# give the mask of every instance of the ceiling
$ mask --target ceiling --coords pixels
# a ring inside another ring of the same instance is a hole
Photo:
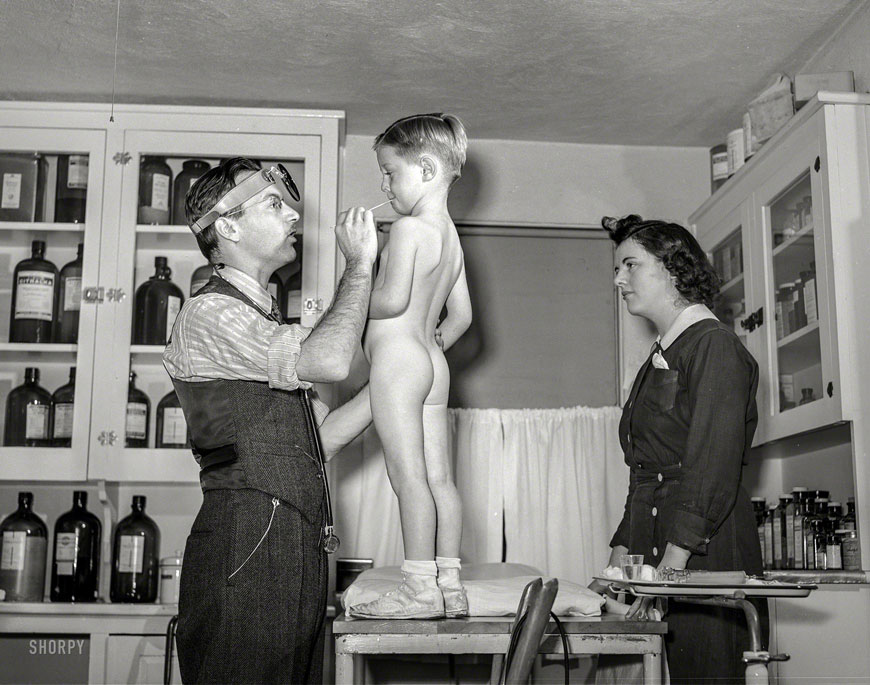
[[[722,141],[728,131],[740,125],[745,106],[779,70],[792,75],[865,0],[372,0],[120,0],[115,102],[345,109],[349,134],[376,134],[397,117],[416,112],[449,111],[463,118],[472,137],[615,144],[709,146]],[[1,0],[0,9],[0,99],[107,102],[111,100],[117,0]]]

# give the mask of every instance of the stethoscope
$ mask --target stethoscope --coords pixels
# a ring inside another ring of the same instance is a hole
[[[340,545],[340,540],[335,532],[330,492],[323,455],[323,451],[318,428],[314,417],[308,390],[302,388],[303,405],[307,421],[312,433],[320,473],[324,486],[324,490],[327,507],[326,512],[326,525],[324,526],[322,548],[328,555],[336,552]],[[220,274],[220,269],[226,267],[222,262],[214,265],[214,274],[235,290],[252,306],[264,316],[269,319],[283,325],[271,312],[266,312],[237,287]]]

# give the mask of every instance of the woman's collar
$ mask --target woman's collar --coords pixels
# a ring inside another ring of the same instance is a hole
[[[692,325],[700,321],[708,319],[718,319],[706,305],[698,303],[690,305],[681,311],[663,336],[660,336],[659,341],[661,347],[665,350],[688,328]]]

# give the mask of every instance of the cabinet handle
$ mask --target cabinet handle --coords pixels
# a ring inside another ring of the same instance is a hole
[[[740,321],[740,324],[743,329],[750,332],[763,325],[763,307],[750,314],[747,318]]]
[[[105,289],[102,287],[84,287],[82,295],[82,300],[84,303],[97,304],[102,304],[104,301],[104,297]]]
[[[116,432],[112,430],[108,431],[103,431],[99,434],[98,439],[101,445],[114,445],[118,437]]]
[[[832,397],[834,388],[833,386],[833,382],[829,382],[826,389],[829,397]]]
[[[814,166],[814,170],[817,172],[820,171],[821,165],[820,158],[818,155],[815,160]]]

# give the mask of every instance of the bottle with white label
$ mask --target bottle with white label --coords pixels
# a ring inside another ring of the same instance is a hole
[[[76,258],[62,267],[59,274],[58,318],[56,330],[56,343],[77,343],[82,293],[83,244],[78,243]]]
[[[6,398],[6,406],[3,445],[8,446],[41,447],[51,446],[51,419],[52,397],[48,391],[39,385],[39,368],[26,367],[24,384],[13,389]]]
[[[189,448],[190,444],[187,424],[176,393],[173,389],[158,402],[156,417],[156,448]]]
[[[102,525],[99,519],[87,509],[87,491],[73,491],[73,508],[59,517],[54,527],[54,551],[50,595],[51,602],[95,602],[98,597],[98,582]]]
[[[0,522],[0,538],[2,538],[2,556],[0,556],[0,590],[5,591],[5,601],[22,602],[43,602],[43,589],[45,578],[47,547],[47,526],[32,510],[33,494],[29,492],[18,492],[18,510]]]
[[[155,522],[145,514],[146,497],[134,494],[132,501],[132,512],[118,523],[113,537],[113,554],[110,590],[111,602],[136,603],[153,603],[157,599],[159,579],[159,560],[160,532]]]
[[[138,220],[139,224],[170,224],[172,193],[172,172],[164,157],[146,155],[141,158],[139,181],[139,199]]]
[[[125,446],[129,448],[147,448],[150,419],[150,400],[146,393],[135,387],[136,373],[131,370],[129,375],[128,398],[127,403],[125,433]]]
[[[31,247],[32,251],[31,258],[20,261],[15,267],[12,286],[12,305],[10,309],[10,342],[35,343],[51,343],[57,308],[59,284],[58,270],[53,263],[45,259],[46,242],[41,240],[34,240]]]
[[[144,283],[137,288],[134,306],[133,335],[132,343],[143,345],[165,345],[171,333],[172,327],[184,301],[184,297],[180,288],[171,281],[171,271],[164,256],[155,256],[155,274]]]
[[[76,368],[71,366],[68,383],[58,388],[52,396],[52,445],[56,447],[70,447],[72,443]]]
[[[89,155],[59,155],[57,161],[57,175],[55,209],[55,221],[61,223],[84,223],[85,219],[89,166]]]

